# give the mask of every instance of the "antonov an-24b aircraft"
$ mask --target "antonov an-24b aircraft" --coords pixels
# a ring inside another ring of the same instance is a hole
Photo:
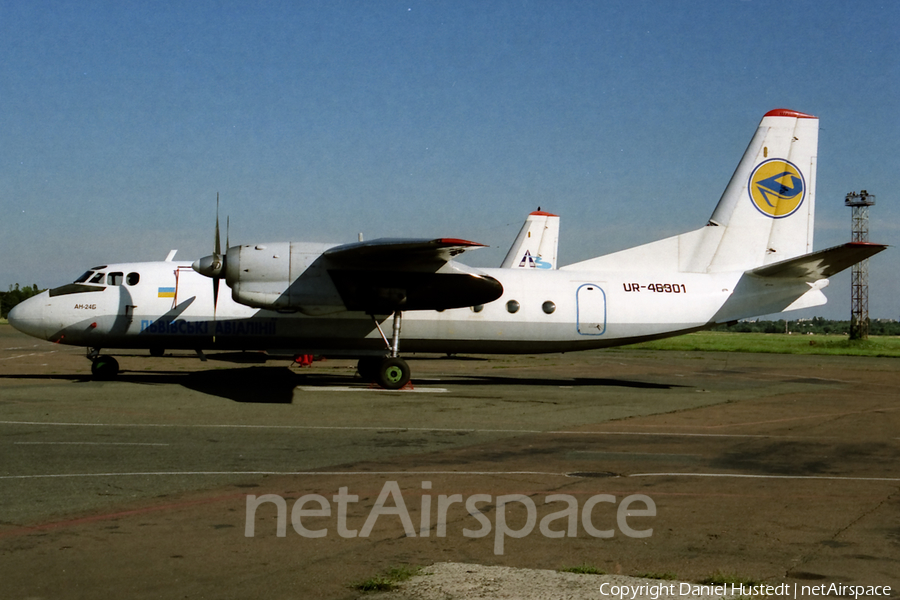
[[[564,352],[621,345],[688,333],[743,318],[821,305],[829,277],[886,248],[879,244],[849,243],[813,253],[818,118],[795,111],[776,109],[765,115],[706,225],[694,231],[562,267],[556,264],[559,218],[544,212],[531,213],[500,268],[471,268],[457,261],[458,255],[483,245],[459,239],[380,239],[337,245],[296,242],[247,244],[220,250],[217,223],[214,253],[191,264],[173,261],[173,251],[166,261],[99,265],[69,284],[46,291],[16,306],[8,318],[22,332],[50,341],[87,347],[95,377],[111,378],[119,371],[115,359],[101,354],[101,348],[148,348],[153,355],[171,349],[270,350],[284,354],[355,357],[362,376],[392,390],[407,384],[411,371],[398,352],[486,353],[531,353]],[[219,293],[222,278],[231,294]]]

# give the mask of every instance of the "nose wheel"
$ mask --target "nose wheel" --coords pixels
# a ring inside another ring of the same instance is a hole
[[[109,356],[101,355],[92,359],[91,371],[94,379],[101,380],[109,380],[113,379],[117,376],[119,369],[119,365],[115,358]]]

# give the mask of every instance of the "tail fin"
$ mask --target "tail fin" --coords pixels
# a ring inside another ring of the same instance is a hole
[[[559,217],[550,213],[541,211],[536,211],[529,214],[516,239],[502,263],[500,268],[523,268],[556,269],[559,231]]]
[[[629,270],[649,264],[661,271],[706,272],[746,271],[812,252],[818,134],[818,118],[791,110],[777,109],[766,113],[706,226],[697,230],[564,267],[570,269]]]
[[[764,117],[709,221],[710,228],[721,227],[721,235],[710,236],[719,240],[707,266],[709,272],[746,270],[793,258],[812,251],[818,133],[818,118],[795,111],[779,109],[768,112]],[[701,261],[706,257],[696,256]]]

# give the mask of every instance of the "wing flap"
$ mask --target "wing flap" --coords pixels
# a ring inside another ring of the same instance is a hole
[[[864,242],[851,242],[761,267],[748,271],[752,275],[765,278],[776,278],[797,279],[810,282],[828,278],[886,249],[887,245]]]

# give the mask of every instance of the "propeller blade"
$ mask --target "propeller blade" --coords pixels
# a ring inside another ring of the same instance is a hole
[[[216,223],[215,226],[215,233],[214,256],[221,256],[220,238],[219,219],[219,195],[217,191]]]
[[[224,263],[221,252],[219,220],[219,194],[217,191],[216,217],[214,251],[214,259],[215,273],[212,279],[213,285],[213,321],[215,329],[220,278],[219,276],[222,270]],[[213,335],[213,343],[215,343],[215,332]]]
[[[213,319],[215,323],[219,290],[220,274],[224,263],[221,252],[219,218],[219,194],[217,191],[216,222],[215,229],[214,264],[213,289]]]

